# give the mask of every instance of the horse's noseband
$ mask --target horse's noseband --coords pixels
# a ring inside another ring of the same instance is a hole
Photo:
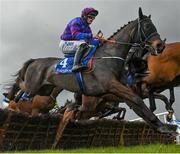
[[[159,55],[158,54],[158,53],[157,49],[150,45],[147,45],[147,43],[144,47],[144,49],[150,50],[150,53],[155,56]]]

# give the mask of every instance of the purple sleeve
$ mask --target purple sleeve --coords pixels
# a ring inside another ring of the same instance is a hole
[[[89,32],[85,33],[82,33],[81,31],[81,27],[80,23],[76,22],[74,22],[70,25],[70,29],[72,34],[74,38],[74,39],[79,40],[88,40],[92,39],[92,33],[89,29]]]

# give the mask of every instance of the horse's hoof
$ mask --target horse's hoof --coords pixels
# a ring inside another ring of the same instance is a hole
[[[16,111],[14,109],[10,108],[6,109],[9,111]]]
[[[119,121],[123,119],[124,118],[122,118],[115,116],[111,119],[115,120],[119,120]]]
[[[99,119],[99,117],[92,117],[88,120],[95,120]]]
[[[172,115],[167,115],[166,118],[167,122],[173,121],[172,120]]]
[[[167,111],[170,112],[166,115],[166,119],[168,122],[172,121],[173,117],[173,113],[175,113],[171,110]]]

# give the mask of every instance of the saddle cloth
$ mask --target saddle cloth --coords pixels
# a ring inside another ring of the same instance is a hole
[[[74,61],[74,55],[72,54],[65,54],[65,57],[58,62],[55,66],[55,70],[57,73],[66,74],[72,73],[72,69]],[[88,64],[90,60],[94,54],[96,50],[96,47],[95,46],[91,46],[89,50],[88,52],[87,50],[87,53],[83,58],[81,63],[84,65],[88,65]]]

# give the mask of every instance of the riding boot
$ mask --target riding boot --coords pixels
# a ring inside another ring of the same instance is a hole
[[[73,65],[72,72],[76,72],[87,69],[88,67],[86,65],[82,65],[81,62],[81,60],[84,54],[85,50],[89,49],[87,48],[89,47],[85,44],[82,44],[76,52],[74,59],[74,64]]]

